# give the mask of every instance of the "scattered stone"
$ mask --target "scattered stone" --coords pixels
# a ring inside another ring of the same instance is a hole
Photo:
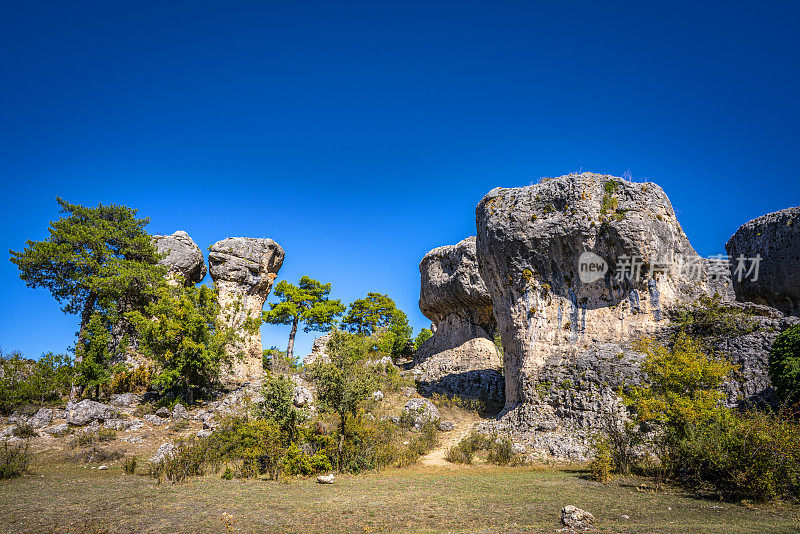
[[[173,408],[171,416],[175,419],[189,419],[189,412],[181,403],[177,403]]]
[[[585,531],[593,529],[595,520],[594,516],[590,513],[571,505],[566,505],[561,512],[561,521],[564,525],[577,531]]]
[[[168,419],[160,417],[156,415],[151,414],[143,415],[143,420],[155,426],[159,426],[167,424],[169,421]]]
[[[150,462],[157,463],[169,458],[174,454],[175,446],[171,443],[163,443],[157,450],[156,454],[150,459]]]
[[[321,484],[333,484],[335,480],[335,478],[334,474],[329,474],[327,475],[319,475],[317,478],[317,482]]]
[[[373,401],[378,402],[382,401],[384,399],[384,395],[382,391],[378,390],[372,393],[372,395]]]
[[[35,428],[41,428],[51,424],[53,417],[53,410],[48,408],[41,408],[28,420],[28,424],[32,425]]]
[[[292,401],[294,406],[299,407],[303,407],[309,405],[313,400],[313,395],[310,389],[304,385],[300,384],[296,384],[293,390],[293,394]]]
[[[168,418],[172,415],[170,410],[166,407],[160,407],[155,413],[156,416],[163,418]]]
[[[56,425],[43,429],[43,432],[52,436],[56,437],[63,436],[69,434],[70,430],[68,423],[61,423],[63,424]]]
[[[210,429],[204,429],[197,432],[196,435],[199,438],[206,438],[212,435],[212,430]]]
[[[452,431],[455,427],[454,423],[451,421],[440,421],[438,424],[438,428],[440,431],[447,432]]]
[[[128,419],[117,418],[115,419],[109,419],[104,422],[104,427],[110,429],[117,431],[123,431],[128,429],[132,427],[134,420]]]
[[[407,386],[403,386],[400,390],[402,394],[406,397],[410,398],[415,396],[417,392],[414,388]]]
[[[135,407],[140,405],[142,401],[142,396],[134,393],[124,393],[120,394],[111,394],[110,404],[114,406],[125,407]]]
[[[99,470],[107,470],[109,469],[107,465],[102,465],[97,468]]]
[[[67,404],[67,423],[74,426],[83,426],[101,421],[114,418],[117,413],[111,406],[87,399],[76,403],[71,402]]]
[[[437,422],[441,419],[438,410],[434,404],[427,399],[421,398],[409,400],[404,406],[402,413],[402,419],[408,418],[411,422],[414,429],[418,429],[427,421]]]

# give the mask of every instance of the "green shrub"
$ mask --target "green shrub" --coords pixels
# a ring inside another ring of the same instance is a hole
[[[473,430],[468,436],[464,438],[455,446],[448,450],[446,456],[446,460],[452,463],[471,464],[476,451],[490,449],[492,438],[483,434],[477,432]]]
[[[614,466],[611,445],[607,437],[601,434],[594,437],[591,443],[591,451],[593,457],[588,466],[591,479],[603,483],[607,483],[611,481],[611,476]]]
[[[24,439],[34,437],[37,435],[32,425],[25,423],[20,423],[13,429],[12,434],[13,436]]]
[[[28,444],[24,443],[19,445],[10,445],[4,441],[0,447],[0,479],[9,479],[18,477],[24,474],[28,469],[32,459],[32,455],[29,450]]]
[[[719,295],[715,293],[714,297],[702,296],[694,303],[688,306],[680,306],[669,312],[670,318],[676,325],[679,330],[692,337],[714,339],[738,336],[752,332],[757,327],[757,323],[753,321],[752,314],[724,303]]]
[[[227,466],[221,476],[221,479],[226,480],[232,480],[234,476],[233,469],[232,471],[231,467]]]
[[[771,349],[769,359],[769,367],[770,377],[780,397],[786,402],[793,403],[800,401],[800,323],[790,327],[776,337]]]
[[[310,476],[315,472],[311,462],[311,458],[296,445],[293,442],[289,447],[287,451],[283,466],[283,471],[286,476]]]
[[[512,441],[506,436],[494,440],[489,444],[487,462],[493,464],[501,466],[508,466],[519,462],[518,455],[514,450]]]
[[[92,447],[67,456],[69,457],[67,458],[75,463],[100,463],[118,460],[124,457],[124,450],[120,449],[107,449],[96,447]]]
[[[189,427],[189,423],[186,419],[180,418],[172,423],[167,429],[171,432],[181,432],[185,430]]]
[[[199,439],[192,437],[185,440],[176,440],[174,449],[170,455],[158,462],[151,464],[149,471],[150,476],[159,480],[163,477],[172,482],[183,482],[187,476],[198,476],[204,474],[205,468],[209,462],[209,441],[205,439]]]
[[[76,434],[68,443],[69,448],[75,448],[81,446],[87,446],[92,445],[95,443],[113,441],[116,437],[116,433],[114,430],[101,427],[96,429],[86,429]]]
[[[18,406],[26,404],[35,404],[40,405],[59,401],[69,390],[73,372],[70,359],[66,356],[49,353],[44,355],[37,361],[26,359],[17,351],[5,356],[0,350],[0,413],[9,414]]]
[[[137,466],[137,459],[134,455],[129,457],[126,457],[123,463],[123,469],[124,473],[130,475],[134,474]]]

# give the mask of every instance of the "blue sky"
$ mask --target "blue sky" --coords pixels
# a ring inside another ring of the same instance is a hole
[[[203,249],[228,236],[272,237],[286,249],[286,259],[278,278],[295,281],[304,274],[333,283],[333,296],[349,302],[373,290],[390,294],[409,316],[416,331],[430,323],[418,310],[419,261],[428,250],[474,234],[474,207],[493,186],[518,186],[581,169],[656,181],[666,190],[693,245],[703,255],[717,254],[740,224],[764,213],[800,204],[798,133],[800,68],[797,2],[724,3],[470,2],[139,2],[9,3],[0,18],[0,172],[0,247],[7,259],[0,261],[0,347],[35,357],[46,351],[62,352],[73,342],[78,317],[64,315],[47,291],[26,288],[5,252],[46,236],[47,222],[57,217],[56,195],[79,204],[122,203],[151,218],[151,234],[185,229]],[[264,326],[264,344],[285,347],[289,328]],[[307,354],[313,335],[298,338],[297,353]]]

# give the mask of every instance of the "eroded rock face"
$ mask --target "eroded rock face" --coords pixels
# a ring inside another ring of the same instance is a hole
[[[198,283],[205,277],[207,270],[202,252],[185,231],[177,231],[170,235],[156,235],[152,238],[157,251],[161,254],[168,254],[159,263],[167,267],[173,281],[179,278],[188,286]]]
[[[482,199],[476,210],[478,267],[492,300],[504,350],[506,411],[527,403],[558,411],[562,406],[547,404],[537,380],[549,368],[582,360],[596,343],[626,344],[632,337],[659,331],[665,321],[664,309],[679,302],[691,302],[706,291],[705,266],[689,243],[662,188],[652,183],[634,183],[610,176],[587,173],[551,179],[532,186],[509,189],[495,188]],[[596,391],[601,400],[606,391]]]
[[[761,216],[742,225],[724,247],[731,259],[730,263],[733,287],[737,300],[771,306],[788,315],[800,316],[800,207],[794,207]],[[740,256],[746,259],[756,258],[757,254],[761,258],[756,279],[749,271],[752,261],[744,261],[745,271],[737,271]]]
[[[262,347],[260,329],[261,317],[263,306],[284,259],[284,250],[272,239],[236,237],[225,239],[212,245],[209,255],[210,273],[219,291],[219,299],[222,309],[220,314],[228,326],[236,329],[241,339],[227,347],[234,356],[242,353],[245,359],[237,361],[227,380],[233,382],[243,382],[262,376]]]
[[[474,237],[469,237],[454,245],[436,248],[426,254],[420,264],[421,284],[419,304],[421,312],[432,320],[434,335],[423,343],[415,355],[415,368],[414,373],[424,386],[438,390],[436,386],[454,385],[458,376],[489,370],[499,370],[502,364],[501,357],[495,346],[492,337],[495,327],[491,298],[478,270]],[[489,400],[487,396],[496,395],[496,388],[489,387],[484,391],[474,391],[470,391],[483,400]],[[472,386],[485,383],[470,376]],[[462,394],[463,387],[456,391],[445,391],[451,393]]]

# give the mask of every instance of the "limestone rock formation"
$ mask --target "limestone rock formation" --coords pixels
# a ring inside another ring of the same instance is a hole
[[[800,207],[794,207],[761,216],[742,225],[730,239],[725,247],[731,259],[730,263],[733,287],[737,300],[767,305],[777,309],[788,315],[800,316]],[[753,265],[752,258],[761,257],[756,278],[755,271],[747,273]],[[745,260],[740,266],[739,257]],[[736,270],[744,266],[744,271]]]
[[[704,264],[689,243],[662,188],[652,183],[635,183],[610,176],[586,173],[547,180],[532,186],[509,189],[495,188],[482,199],[476,210],[478,267],[490,294],[505,353],[504,362],[506,411],[522,404],[539,405],[543,411],[564,411],[565,406],[545,404],[539,379],[551,366],[556,369],[585,360],[590,349],[601,350],[599,344],[624,345],[632,336],[658,331],[665,320],[664,309],[678,302],[688,302],[707,291]],[[609,393],[597,383],[585,402],[599,402]],[[626,355],[622,347],[610,349],[614,357]]]
[[[228,326],[236,329],[240,338],[237,342],[230,344],[228,348],[234,356],[242,354],[244,359],[237,359],[232,372],[226,379],[231,382],[242,382],[262,377],[262,347],[260,329],[261,317],[263,306],[284,259],[285,252],[273,239],[234,237],[222,240],[212,245],[209,255],[210,273],[219,290],[219,299],[222,309],[220,314]]]
[[[331,338],[331,334],[328,333],[315,339],[312,345],[311,353],[304,358],[304,365],[311,365],[317,361],[324,362],[329,361],[328,350],[327,345]]]
[[[439,247],[426,254],[420,264],[421,284],[419,304],[421,312],[432,320],[434,335],[423,343],[415,355],[415,373],[423,385],[435,383],[438,389],[447,384],[449,392],[462,394],[466,391],[459,383],[458,377],[491,370],[502,380],[499,371],[502,361],[492,338],[496,323],[492,313],[492,300],[478,271],[474,237],[468,237],[455,245]],[[487,395],[496,393],[491,386],[486,389],[470,392],[484,399]]]
[[[202,252],[187,233],[179,230],[170,235],[155,235],[152,239],[157,251],[161,254],[168,254],[158,262],[167,267],[173,281],[179,275],[187,286],[193,285],[200,282],[205,277],[207,270]]]

